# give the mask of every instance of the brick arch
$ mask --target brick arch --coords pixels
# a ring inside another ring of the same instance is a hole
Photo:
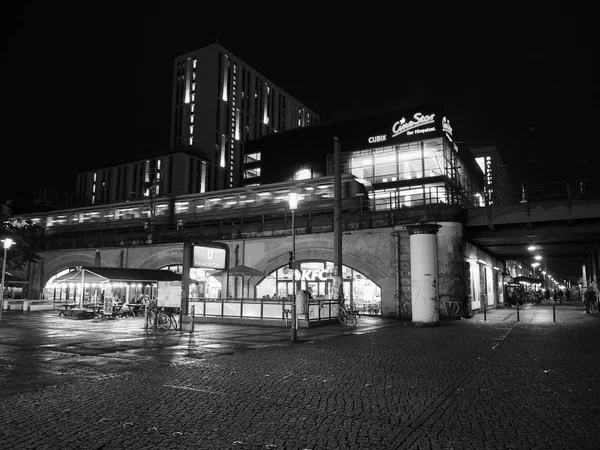
[[[161,253],[167,253],[170,251],[167,249],[157,253],[141,261],[136,268],[143,269],[159,269],[166,266],[170,265],[183,264],[183,255],[165,254]]]
[[[344,253],[342,260],[342,264],[359,272],[381,288],[377,281],[383,278],[387,278],[389,276],[367,261],[364,256],[359,257],[349,253]],[[287,265],[289,260],[289,251],[291,251],[291,243],[289,249],[286,247],[279,247],[275,250],[265,255],[259,263],[257,268],[268,274],[283,266]],[[310,249],[303,246],[296,245],[296,259],[300,261],[315,260],[327,261],[334,262],[334,252],[333,248],[319,247],[314,246],[315,241],[311,241]],[[250,288],[256,287],[264,278],[253,277],[250,282]]]
[[[61,271],[72,267],[81,266],[94,266],[95,262],[95,251],[92,253],[80,251],[73,251],[65,254],[46,262],[44,269],[44,273],[41,282],[41,286],[44,287],[49,279]]]

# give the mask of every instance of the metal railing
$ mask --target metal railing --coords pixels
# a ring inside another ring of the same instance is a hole
[[[291,312],[293,304],[291,299],[233,298],[189,298],[189,312],[193,309],[195,317],[265,321],[287,323],[292,317]],[[331,300],[310,300],[306,311],[298,315],[298,321],[312,322],[329,321],[337,318],[337,301]]]
[[[490,194],[491,200],[486,204],[480,193],[473,193],[469,194],[473,207],[494,206],[504,206],[535,202],[567,202],[583,200],[600,200],[600,178],[587,178],[562,181],[542,183],[517,185],[508,186],[494,189]]]

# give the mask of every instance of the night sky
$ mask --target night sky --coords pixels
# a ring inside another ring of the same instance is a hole
[[[418,7],[402,1],[370,10],[324,8],[323,3],[293,3],[294,8],[286,7],[287,2],[247,2],[242,7],[231,1],[222,7],[203,8],[206,2],[169,2],[157,9],[143,9],[112,2],[74,4],[38,1],[17,3],[4,11],[2,77],[3,165],[0,199],[25,200],[36,185],[74,191],[77,172],[128,161],[149,153],[168,150],[173,62],[174,57],[217,41],[242,60],[320,115],[322,123],[437,102],[442,103],[452,123],[455,139],[464,147],[497,145],[516,182],[534,182],[598,176],[598,146],[579,145],[582,136],[580,112],[572,101],[583,92],[591,97],[590,73],[577,74],[579,58],[590,58],[584,47],[590,43],[592,29],[579,25],[577,17],[554,1],[525,7],[519,2],[498,2],[497,6],[483,6],[478,2],[442,5],[420,1]]]

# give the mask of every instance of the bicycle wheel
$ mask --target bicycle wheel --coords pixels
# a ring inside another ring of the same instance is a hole
[[[597,313],[599,309],[598,302],[599,301],[595,300],[590,303],[590,307],[589,309],[591,314]]]
[[[178,325],[176,317],[171,313],[168,314],[170,321],[170,329],[177,329],[178,327]]]
[[[338,307],[338,319],[342,324],[346,325],[348,321],[348,315],[346,311],[343,307]]]
[[[348,318],[347,325],[351,326],[355,326],[357,325],[358,317],[356,313],[356,312],[353,311],[348,313]]]
[[[169,329],[171,326],[171,321],[168,315],[163,312],[159,312],[157,316],[157,327],[161,329]]]

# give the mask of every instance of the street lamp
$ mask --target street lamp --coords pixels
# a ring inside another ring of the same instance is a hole
[[[298,196],[295,192],[289,193],[289,206],[291,211],[292,223],[292,270],[293,292],[292,312],[291,323],[291,341],[297,341],[297,326],[296,303],[296,282],[295,273],[296,269],[295,254],[295,242],[296,238],[295,233],[295,212],[297,208],[298,202]]]
[[[1,321],[4,304],[3,299],[5,278],[6,268],[7,250],[13,245],[14,241],[10,238],[6,238],[0,241],[4,244],[3,245],[4,249],[3,262],[1,282],[0,289],[0,319]]]

